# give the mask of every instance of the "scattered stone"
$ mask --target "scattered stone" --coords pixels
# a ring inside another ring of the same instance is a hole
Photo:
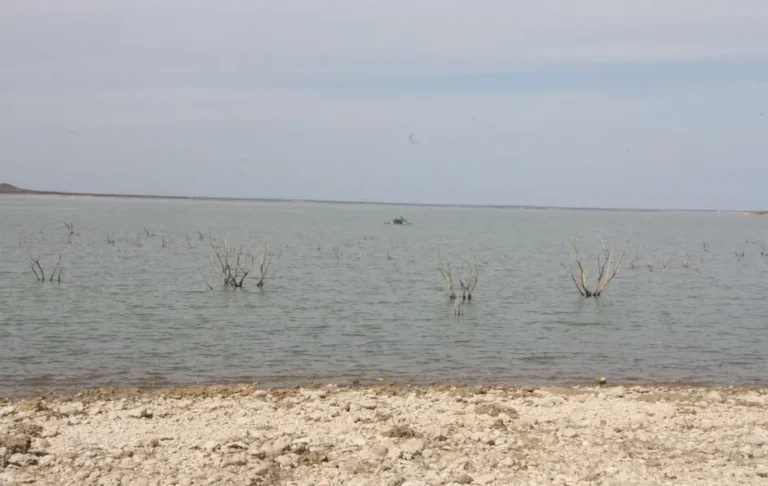
[[[361,408],[369,410],[373,410],[377,408],[377,405],[376,401],[372,400],[364,400],[359,403],[359,405]]]
[[[425,444],[424,440],[418,438],[414,438],[408,440],[401,445],[402,452],[409,454],[414,455],[421,452],[425,448]]]
[[[21,454],[25,454],[31,449],[31,437],[23,435],[16,436],[0,435],[0,446],[6,449],[6,455]]]
[[[597,384],[602,386],[607,384],[607,379],[604,377],[599,377],[595,380]]]
[[[354,458],[347,461],[342,464],[340,469],[344,472],[352,474],[362,474],[367,472],[368,468],[364,462],[358,459]]]
[[[262,462],[251,466],[248,472],[252,475],[258,477],[262,476],[266,476],[270,471],[272,469],[272,465]]]
[[[239,467],[247,465],[247,457],[243,454],[237,454],[232,456],[228,457],[222,461],[222,468],[231,467]]]
[[[31,423],[17,423],[12,428],[13,433],[20,435],[24,435],[32,437],[41,437],[44,428],[40,425]]]
[[[42,467],[47,467],[51,465],[55,462],[55,456],[51,455],[47,455],[40,457],[38,461],[38,465]]]
[[[256,398],[263,398],[267,397],[268,393],[264,390],[258,390],[254,392],[253,397]]]
[[[247,450],[248,446],[245,444],[241,442],[231,442],[233,443],[226,444],[223,448],[223,449],[230,450]]]
[[[132,418],[139,419],[146,418],[148,419],[153,417],[153,412],[148,409],[144,407],[137,407],[127,412],[127,417]]]
[[[8,460],[8,463],[20,467],[26,467],[35,465],[39,462],[35,456],[26,454],[16,453],[17,454],[12,454]]]
[[[0,484],[56,484],[170,486],[231,484],[312,486],[321,485],[417,485],[592,484],[760,484],[768,478],[768,436],[764,414],[768,394],[763,390],[593,386],[531,389],[527,391],[498,387],[401,386],[389,385],[322,390],[276,389],[257,397],[255,387],[228,393],[221,387],[198,387],[195,392],[122,393],[123,399],[82,394],[78,403],[54,396],[20,402],[12,412],[0,399]],[[136,420],[149,418],[141,410],[152,411],[152,420]],[[343,412],[352,403],[351,413]]]
[[[375,445],[371,450],[371,451],[375,456],[382,457],[386,456],[388,452],[389,448],[385,446],[381,445]]]
[[[471,476],[465,473],[461,475],[453,482],[455,482],[461,485],[471,484],[475,481],[474,480]]]
[[[209,452],[209,453],[213,452],[219,448],[219,444],[215,441],[211,440],[205,443],[202,448],[207,452]]]
[[[395,438],[408,438],[419,437],[419,434],[414,429],[407,425],[397,425],[382,434],[386,437]]]
[[[6,416],[14,414],[16,411],[16,407],[14,406],[8,406],[0,408],[0,418],[6,417]]]

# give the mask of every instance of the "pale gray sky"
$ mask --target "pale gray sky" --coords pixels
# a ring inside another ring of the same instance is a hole
[[[274,197],[442,203],[711,208],[768,208],[768,3],[763,0],[568,1],[462,0],[314,1],[204,0],[0,0],[0,180],[31,188],[77,191],[247,197]]]

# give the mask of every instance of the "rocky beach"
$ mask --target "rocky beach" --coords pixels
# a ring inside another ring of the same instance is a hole
[[[375,386],[298,389],[260,389],[257,385],[176,388],[150,391],[98,389],[67,396],[52,396],[0,401],[0,485],[289,485],[306,486],[359,485],[415,486],[438,485],[630,484],[657,485],[768,484],[768,394],[765,389],[729,387],[642,386],[532,387],[418,386],[383,384]]]

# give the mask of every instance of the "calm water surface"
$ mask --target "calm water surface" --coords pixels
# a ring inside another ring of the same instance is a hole
[[[95,386],[160,386],[169,384],[252,381],[275,385],[325,381],[373,380],[377,377],[425,382],[442,381],[529,383],[581,382],[602,374],[613,381],[686,380],[727,384],[768,383],[768,259],[760,255],[768,238],[768,219],[730,214],[620,212],[417,207],[29,197],[0,197],[0,394],[25,394],[41,389],[59,391]],[[230,234],[230,241],[257,249],[266,244],[279,255],[276,275],[261,292],[252,280],[242,291],[222,288],[211,260],[211,247],[198,234]],[[637,262],[618,276],[600,300],[582,300],[561,265],[569,260],[564,244],[577,236],[589,270],[594,268],[599,244],[595,233],[618,240],[625,238],[630,224],[628,260]],[[437,248],[456,267],[474,255],[479,263],[479,283],[472,304],[463,306],[464,317],[455,317],[456,303],[448,303],[437,266]],[[61,285],[37,282],[28,265],[37,255],[48,273],[61,253],[64,270]],[[403,213],[415,223],[404,227],[381,224]],[[69,238],[64,222],[74,222],[78,235]]]

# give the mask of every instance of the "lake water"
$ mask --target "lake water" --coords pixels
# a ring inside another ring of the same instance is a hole
[[[625,212],[311,204],[69,198],[14,196],[0,199],[0,396],[101,386],[161,386],[171,384],[254,381],[270,385],[374,380],[378,377],[416,382],[575,383],[603,376],[614,382],[681,380],[725,384],[768,383],[768,259],[760,254],[768,240],[768,219],[727,213]],[[266,243],[276,254],[277,275],[260,291],[249,278],[243,289],[224,289],[213,266],[211,246],[197,234],[229,235],[230,242],[258,249]],[[619,243],[629,235],[628,261],[637,262],[620,273],[600,299],[582,299],[560,263],[568,263],[567,242],[577,236],[588,269],[594,276],[599,243],[596,232]],[[480,279],[472,302],[456,317],[456,302],[448,302],[438,268],[437,248],[455,267],[475,256]],[[61,283],[38,283],[30,268],[30,259],[38,256],[48,274],[61,254],[64,270]],[[403,214],[415,223],[411,226],[383,225],[384,221]],[[63,222],[73,222],[79,235],[69,237]]]

